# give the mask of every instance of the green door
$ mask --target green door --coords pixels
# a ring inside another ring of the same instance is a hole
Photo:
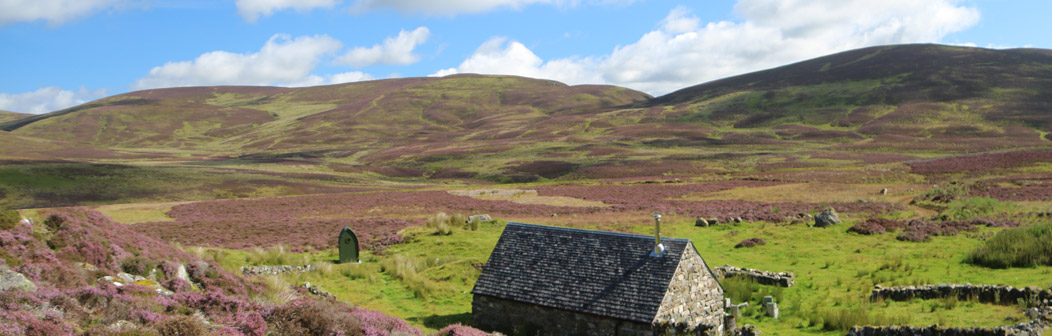
[[[359,245],[357,237],[350,228],[345,226],[340,232],[338,239],[339,259],[339,263],[354,262],[359,262]]]

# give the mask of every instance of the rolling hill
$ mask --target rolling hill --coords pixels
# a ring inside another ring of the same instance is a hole
[[[0,110],[0,123],[6,122],[23,118],[31,116],[30,114],[27,114],[15,112]]]
[[[1052,51],[1033,49],[1000,50],[923,44],[873,47],[849,51],[766,70],[705,83],[655,98],[626,88],[597,85],[568,86],[558,82],[508,76],[459,75],[441,78],[394,79],[305,88],[249,87],[197,87],[148,90],[113,96],[56,112],[0,123],[0,128],[22,138],[77,144],[91,150],[77,151],[81,158],[97,151],[103,159],[142,158],[146,160],[202,161],[214,166],[249,163],[314,165],[331,174],[374,173],[391,177],[480,178],[500,182],[530,181],[542,178],[592,178],[733,171],[812,166],[799,160],[849,151],[857,159],[869,154],[898,155],[897,159],[1047,146],[1052,128]]]

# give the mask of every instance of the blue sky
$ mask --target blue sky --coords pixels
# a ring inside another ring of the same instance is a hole
[[[571,84],[615,84],[658,95],[703,82],[865,46],[904,43],[938,43],[996,48],[1052,48],[1052,25],[1046,16],[1052,13],[1051,0],[750,0],[722,1],[551,0],[0,0],[0,109],[28,113],[45,113],[114,94],[150,88],[205,85],[257,85],[306,86],[375,79],[472,73],[509,74],[558,80]]]

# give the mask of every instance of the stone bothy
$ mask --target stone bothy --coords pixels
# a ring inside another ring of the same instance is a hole
[[[474,326],[484,330],[492,330],[514,335],[627,335],[632,336],[676,334],[705,335],[719,335],[723,333],[724,310],[723,289],[689,239],[661,238],[666,251],[659,257],[650,256],[656,243],[653,236],[638,235],[513,223],[508,223],[474,287],[472,307]]]

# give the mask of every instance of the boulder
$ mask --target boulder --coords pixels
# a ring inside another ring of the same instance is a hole
[[[834,208],[830,208],[815,216],[815,227],[825,227],[834,225],[842,222]]]
[[[20,273],[12,270],[5,264],[0,264],[0,291],[5,291],[15,289],[19,289],[29,291],[35,291],[37,288],[35,284]]]
[[[887,188],[883,188],[880,192],[881,195],[886,195],[888,193],[888,189]]]
[[[476,215],[473,215],[468,217],[467,221],[470,222],[476,221],[481,223],[482,222],[488,222],[493,220],[490,215],[486,214],[480,214]]]
[[[695,222],[695,226],[704,227],[706,227],[710,225],[710,224],[706,219],[702,218],[697,218]]]

